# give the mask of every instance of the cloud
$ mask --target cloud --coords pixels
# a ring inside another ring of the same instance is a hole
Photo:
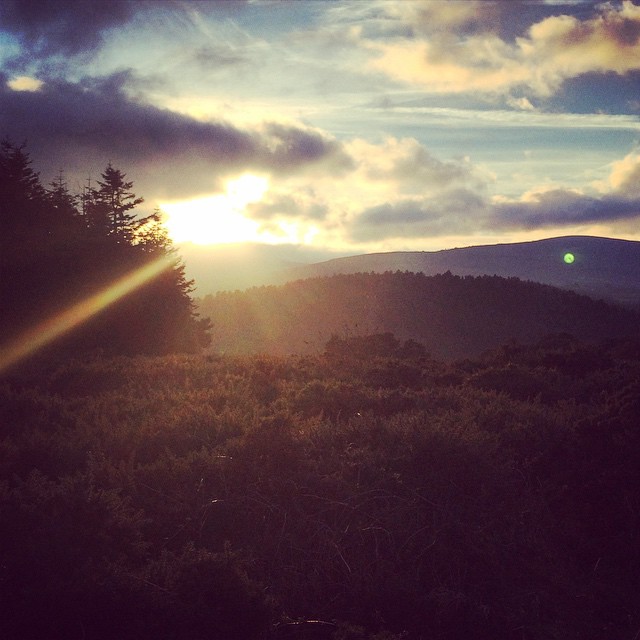
[[[468,189],[459,188],[450,190],[432,197],[404,199],[375,206],[366,209],[356,217],[350,227],[351,239],[358,242],[366,242],[404,238],[418,238],[476,231],[481,227],[486,210],[486,204],[482,195]]]
[[[389,138],[377,145],[358,138],[345,143],[344,150],[350,158],[343,166],[343,172],[330,176],[307,177],[304,173],[278,180],[261,201],[248,207],[246,215],[269,224],[271,230],[280,224],[290,230],[292,224],[302,231],[311,229],[334,240],[339,236],[350,241],[367,242],[393,237],[418,237],[422,234],[443,232],[456,224],[471,227],[472,212],[482,209],[486,196],[488,176],[466,159],[443,161],[436,158],[414,138]]]
[[[399,200],[368,208],[355,217],[349,228],[350,238],[357,242],[368,242],[395,239],[415,239],[439,236],[494,232],[502,230],[532,230],[537,229],[587,226],[593,224],[616,223],[640,219],[640,197],[629,197],[618,194],[610,194],[599,196],[581,194],[568,189],[555,189],[517,200],[489,202],[480,194],[469,190],[458,189],[434,198]]]
[[[640,69],[640,7],[626,0],[619,7],[609,3],[599,6],[596,14],[581,19],[571,15],[550,15],[533,24],[525,34],[511,41],[490,30],[484,30],[482,20],[472,30],[469,25],[471,7],[456,6],[463,3],[443,3],[444,7],[430,11],[453,13],[457,19],[444,20],[439,23],[443,30],[418,28],[418,38],[368,45],[380,54],[372,66],[396,79],[421,86],[434,93],[458,93],[462,92],[505,93],[524,88],[536,96],[549,97],[568,79],[591,73],[613,72],[620,75]],[[488,3],[485,12],[491,7],[507,6],[512,13],[520,10],[521,3]],[[429,20],[414,20],[418,27]]]
[[[304,129],[299,127],[275,123],[268,123],[263,128],[268,149],[268,166],[275,170],[287,173],[294,172],[313,166],[316,170],[319,164],[327,171],[331,173],[340,173],[351,168],[353,163],[347,153],[343,151],[342,144],[314,129]]]
[[[99,53],[105,60],[114,53],[110,46],[126,33],[132,51],[145,58],[139,46],[141,40],[151,37],[161,42],[171,33],[184,40],[195,34],[204,37],[205,43],[192,53],[189,62],[210,70],[242,64],[242,57],[224,46],[210,43],[216,41],[206,23],[233,19],[249,6],[250,0],[209,0],[202,2],[169,0],[0,0],[0,32],[9,35],[8,41],[14,49],[5,51],[4,67],[19,73],[33,73],[35,69],[41,77],[74,77],[80,64],[94,64]],[[154,56],[159,55],[156,47]]]
[[[634,153],[629,154],[621,160],[613,164],[611,173],[608,179],[608,184],[611,190],[619,194],[627,197],[640,199],[640,153]]]
[[[35,78],[28,76],[18,76],[7,82],[8,87],[16,91],[38,91],[41,87],[43,83],[39,80]]]
[[[490,2],[475,0],[468,0],[464,2],[401,2],[389,8],[392,13],[411,26],[416,35],[426,35],[455,33],[468,35],[479,32],[494,31],[498,24],[501,11],[501,3]]]
[[[51,172],[53,168],[48,163],[61,164],[70,170],[82,170],[77,162],[88,163],[84,170],[91,170],[91,163],[100,162],[100,167],[109,160],[127,165],[156,165],[163,162],[180,164],[187,160],[192,169],[205,164],[210,172],[222,166],[238,166],[260,154],[259,141],[249,133],[223,123],[204,123],[127,98],[123,88],[131,80],[127,73],[100,79],[89,79],[77,84],[59,81],[45,83],[38,92],[29,93],[0,89],[0,132],[14,140],[28,140],[28,148],[42,170]],[[187,172],[170,180],[170,187],[183,191],[194,187]]]
[[[57,0],[53,2],[46,0],[4,0],[0,5],[0,23],[3,29],[15,35],[26,49],[30,56],[44,57],[56,54],[69,55],[93,51],[102,45],[105,31],[128,22],[132,17],[145,3],[132,0],[119,0],[115,2],[104,2],[104,0]]]
[[[491,208],[490,221],[499,227],[525,229],[582,225],[597,223],[615,223],[636,220],[640,221],[640,153],[631,153],[613,164],[608,179],[594,183],[595,189],[588,193],[573,189],[558,188],[538,189],[530,190],[517,199],[495,198]]]
[[[382,144],[373,144],[361,139],[348,143],[347,148],[357,164],[361,178],[371,182],[386,182],[411,192],[445,188],[453,184],[464,184],[473,183],[479,186],[484,183],[486,176],[480,176],[478,169],[472,166],[468,159],[445,161],[435,158],[424,145],[412,138],[401,138],[387,137]]]
[[[350,162],[340,143],[314,129],[278,124],[266,124],[259,128],[240,128],[226,122],[204,122],[132,99],[128,95],[129,87],[136,87],[136,78],[127,71],[102,78],[88,78],[78,83],[49,81],[33,92],[12,90],[5,82],[0,87],[0,134],[16,141],[28,140],[28,149],[41,171],[51,175],[61,166],[72,172],[101,168],[110,160],[121,165],[131,175],[135,172],[145,177],[157,192],[173,198],[210,193],[218,187],[217,178],[246,170],[254,170],[281,175],[293,175],[315,170],[332,173],[343,171]]]
[[[524,97],[517,98],[513,97],[509,97],[507,100],[507,104],[513,108],[518,110],[525,111],[535,111],[535,108],[528,98]]]
[[[201,67],[207,70],[241,66],[250,64],[250,60],[245,54],[241,53],[235,48],[229,45],[223,45],[219,44],[211,45],[207,44],[196,49],[193,53],[193,60]]]
[[[522,194],[518,199],[501,196],[488,197],[483,185],[470,183],[467,187],[448,187],[439,191],[429,190],[421,197],[408,197],[399,195],[380,204],[369,205],[349,218],[347,232],[351,240],[362,243],[399,239],[407,240],[474,233],[489,233],[503,230],[516,231],[588,227],[594,224],[617,225],[633,221],[640,222],[640,154],[632,153],[613,165],[608,179],[595,184],[599,191],[593,190],[587,193],[578,190],[559,187],[534,189]]]
[[[252,219],[262,221],[281,219],[293,219],[309,221],[322,221],[326,219],[329,212],[329,205],[318,196],[313,188],[310,187],[289,192],[269,193],[262,201],[249,205],[246,212]]]
[[[492,206],[491,221],[500,228],[519,229],[533,229],[549,227],[558,227],[612,222],[631,219],[640,217],[640,198],[630,198],[616,194],[609,194],[601,196],[585,195],[568,189],[554,189],[516,201],[497,203]]]

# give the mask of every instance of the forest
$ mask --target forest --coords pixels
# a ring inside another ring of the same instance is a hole
[[[637,639],[640,629],[640,348],[636,314],[550,287],[499,278],[428,277],[409,273],[342,276],[218,296],[195,305],[189,281],[157,214],[139,216],[133,182],[111,164],[79,194],[71,194],[62,176],[44,188],[24,148],[5,142],[0,149],[1,318],[0,383],[0,637],[9,640],[305,640],[460,640]],[[6,348],[24,342],[44,318],[57,318],[97,291],[110,300],[35,351]],[[157,261],[163,267],[125,296],[115,284]],[[290,347],[283,350],[284,326],[289,326]],[[310,312],[326,324],[305,325]]]
[[[433,356],[449,360],[475,356],[513,340],[530,344],[550,333],[569,333],[583,340],[597,342],[612,336],[618,337],[638,335],[640,312],[539,283],[495,276],[457,276],[447,272],[433,276],[410,272],[389,272],[342,274],[293,281],[283,285],[255,287],[242,291],[224,291],[198,300],[198,311],[212,322],[211,351],[234,354],[267,353],[277,355],[300,353],[319,354],[332,336],[353,337],[389,332],[403,340],[414,340],[422,343]]]

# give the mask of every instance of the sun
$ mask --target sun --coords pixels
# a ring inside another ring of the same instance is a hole
[[[260,201],[268,189],[269,184],[267,178],[249,174],[245,174],[240,177],[227,183],[227,197],[235,206],[245,208],[248,204]]]
[[[247,205],[260,201],[269,187],[267,178],[250,174],[244,174],[238,178],[227,182],[226,193],[187,201],[162,204],[161,209],[166,215],[165,223],[170,237],[175,243],[188,242],[199,244],[223,244],[259,241],[261,236],[259,223],[243,215]]]

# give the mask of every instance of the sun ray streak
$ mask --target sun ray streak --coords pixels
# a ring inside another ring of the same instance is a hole
[[[31,328],[5,346],[0,347],[0,373],[84,322],[121,298],[130,293],[152,279],[171,266],[171,262],[163,256],[127,274],[99,292]]]

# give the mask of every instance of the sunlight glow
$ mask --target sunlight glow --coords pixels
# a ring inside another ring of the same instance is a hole
[[[17,339],[5,346],[0,347],[0,372],[20,361],[87,320],[115,302],[152,279],[171,266],[171,262],[164,256],[126,275],[98,293],[74,305],[68,309],[48,319],[24,333]]]
[[[244,175],[227,183],[226,193],[188,201],[162,204],[161,208],[167,215],[165,223],[169,234],[174,242],[192,242],[196,244],[220,244],[257,241],[261,239],[260,223],[247,217],[243,213],[249,204],[260,201],[268,188],[268,182],[266,178],[249,174]]]
[[[21,91],[34,92],[39,90],[43,84],[43,82],[35,78],[28,76],[19,76],[7,82],[8,87],[15,91]]]

